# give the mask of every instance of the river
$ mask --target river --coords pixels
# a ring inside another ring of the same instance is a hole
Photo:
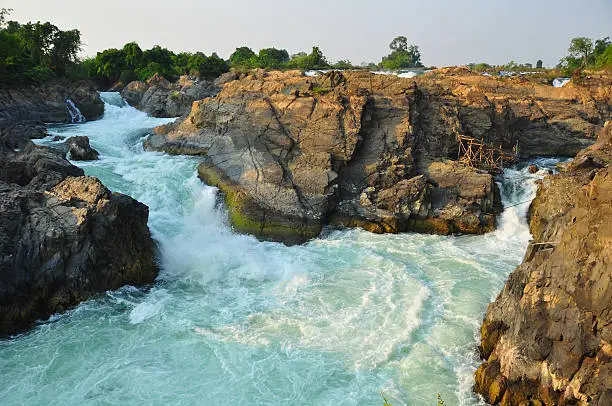
[[[142,140],[155,126],[172,120],[152,118],[124,103],[118,93],[102,93],[106,113],[100,121],[49,127],[50,135],[86,135],[100,154],[100,161],[78,162],[88,175],[99,177],[111,190],[128,194],[150,206],[149,226],[159,246],[161,273],[154,286],[144,289],[127,287],[101,295],[47,321],[41,321],[32,332],[0,342],[0,404],[13,405],[383,405],[383,394],[392,405],[435,405],[438,392],[449,406],[483,404],[472,392],[473,376],[477,363],[478,330],[488,303],[495,299],[509,273],[521,262],[530,236],[526,221],[527,202],[506,209],[500,218],[498,230],[482,236],[378,235],[359,230],[330,231],[307,244],[290,247],[231,232],[223,206],[217,203],[216,189],[203,184],[196,176],[197,158],[143,151]],[[539,174],[532,175],[523,167],[506,170],[500,186],[507,206],[532,199]],[[538,165],[553,166],[556,160],[538,160]],[[49,137],[40,143],[53,144]]]

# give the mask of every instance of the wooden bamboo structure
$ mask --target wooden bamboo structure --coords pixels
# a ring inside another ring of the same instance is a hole
[[[506,152],[500,147],[498,148],[490,146],[479,140],[468,136],[458,135],[457,137],[459,145],[458,148],[458,162],[467,166],[489,171],[495,173],[499,173],[503,172],[503,168],[509,164],[516,162],[518,157],[518,145],[514,149],[514,153],[510,154]]]

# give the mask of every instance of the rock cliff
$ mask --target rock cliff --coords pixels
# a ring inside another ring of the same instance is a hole
[[[499,194],[492,175],[457,165],[457,135],[471,136],[509,151],[518,144],[522,156],[572,154],[592,143],[596,132],[610,115],[609,102],[612,83],[608,77],[593,78],[595,83],[561,89],[510,79],[488,78],[459,68],[434,71],[414,80],[362,72],[333,72],[317,77],[306,77],[300,72],[257,72],[225,83],[217,96],[194,102],[189,115],[172,124],[160,127],[145,143],[148,148],[172,153],[201,155],[206,158],[199,168],[200,177],[207,183],[218,186],[225,195],[231,220],[236,229],[267,239],[289,242],[300,242],[317,235],[325,223],[340,226],[360,226],[375,232],[419,231],[437,233],[480,233],[494,229],[496,215],[501,209]]]
[[[70,123],[70,116],[66,106],[66,97],[70,98],[88,121],[100,118],[104,111],[104,105],[92,83],[87,81],[70,82],[65,80],[58,80],[43,85],[0,89],[0,149],[8,149],[23,148],[31,138],[41,138],[46,136],[45,123]]]
[[[481,329],[481,349],[485,362],[477,369],[475,390],[483,395],[489,403],[505,405],[612,405],[612,167],[612,126],[609,122],[594,145],[584,150],[559,174],[546,177],[540,184],[537,195],[530,208],[530,226],[533,237],[522,264],[511,274],[502,292],[489,307]]]

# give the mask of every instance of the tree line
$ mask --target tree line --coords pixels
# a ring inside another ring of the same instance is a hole
[[[286,49],[264,48],[256,52],[247,46],[239,47],[225,60],[214,53],[208,56],[201,52],[183,52],[177,53],[157,45],[144,51],[136,42],[129,42],[119,49],[111,48],[97,53],[95,57],[79,59],[78,55],[83,46],[79,30],[61,30],[50,22],[21,24],[15,21],[6,21],[12,10],[3,8],[0,11],[0,83],[15,85],[44,82],[54,77],[66,77],[73,79],[89,78],[107,86],[119,81],[125,84],[134,80],[146,80],[157,73],[171,80],[185,74],[206,78],[216,77],[230,70],[271,69],[357,69],[348,59],[331,64],[318,46],[313,46],[310,52],[300,52],[290,55]],[[394,39],[389,46],[392,53],[382,58],[380,63],[362,64],[367,69],[387,69],[392,70],[422,66],[419,47],[408,43],[406,37],[401,36]]]
[[[62,77],[72,74],[76,69],[78,62],[78,53],[81,49],[80,31],[76,30],[63,31],[49,22],[20,24],[15,21],[5,21],[11,10],[3,8],[0,12],[0,83],[24,83],[44,81],[54,76]]]
[[[563,57],[555,67],[559,74],[569,76],[579,69],[604,70],[612,71],[612,44],[609,37],[594,40],[586,37],[576,37],[571,40],[567,56]],[[474,63],[468,64],[468,67],[478,72],[496,72],[504,71],[513,72],[546,70],[543,66],[542,60],[537,60],[535,66],[530,63],[517,63],[513,61],[503,65],[492,65],[485,63]]]

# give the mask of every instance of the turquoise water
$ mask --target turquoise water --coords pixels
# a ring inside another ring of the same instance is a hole
[[[30,333],[0,342],[0,404],[12,405],[383,405],[381,393],[394,405],[435,405],[438,392],[449,405],[478,405],[482,403],[471,391],[478,359],[476,351],[478,329],[487,305],[499,293],[508,274],[521,260],[530,237],[525,221],[526,203],[507,209],[502,216],[499,230],[483,236],[444,237],[412,234],[376,235],[361,230],[333,231],[305,245],[290,247],[232,233],[222,206],[216,204],[215,189],[202,184],[196,177],[197,159],[144,152],[141,139],[155,126],[170,120],[152,118],[124,104],[115,93],[102,93],[107,106],[103,120],[51,128],[51,135],[87,135],[102,159],[80,164],[88,175],[97,176],[112,190],[129,194],[150,206],[150,227],[160,247],[161,275],[150,289],[127,287],[95,297],[70,311],[42,322]],[[534,182],[539,176],[518,170],[507,170],[502,186],[505,203],[521,202],[533,198]]]

